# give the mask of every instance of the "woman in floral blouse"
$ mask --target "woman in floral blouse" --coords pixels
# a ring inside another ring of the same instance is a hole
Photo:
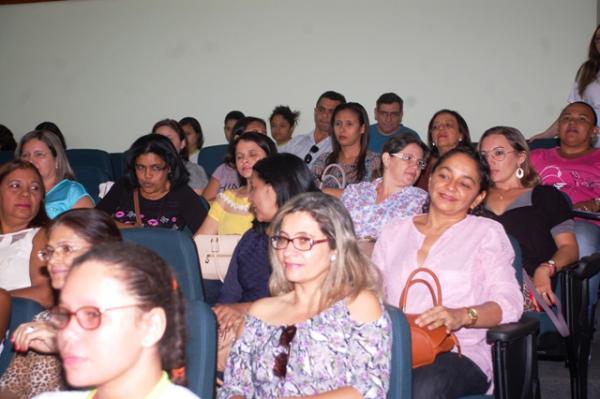
[[[424,143],[419,139],[410,135],[393,136],[384,146],[381,158],[381,171],[382,177],[370,182],[365,182],[349,185],[343,192],[341,199],[344,205],[349,211],[355,226],[356,235],[360,238],[364,238],[376,240],[383,227],[394,217],[408,217],[422,212],[422,208],[428,197],[426,190],[412,186],[420,175],[425,166],[428,150]]]
[[[225,373],[225,383],[219,394],[219,398],[296,398],[327,393],[330,398],[382,398],[386,396],[389,383],[391,348],[391,327],[389,319],[383,308],[380,295],[380,278],[376,270],[359,250],[349,215],[339,200],[322,193],[304,193],[295,197],[282,207],[272,222],[271,255],[273,270],[269,284],[273,296],[254,302],[245,321],[242,334],[231,351]]]

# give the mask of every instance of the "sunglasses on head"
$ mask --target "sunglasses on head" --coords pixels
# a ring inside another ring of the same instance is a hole
[[[319,147],[315,145],[313,145],[310,149],[308,154],[306,155],[304,159],[305,163],[309,163],[311,162],[313,158],[313,154],[319,151]]]

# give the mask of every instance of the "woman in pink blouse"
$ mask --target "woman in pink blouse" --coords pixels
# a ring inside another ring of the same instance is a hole
[[[417,267],[427,267],[436,273],[441,284],[443,295],[443,306],[432,307],[429,291],[421,284],[411,288],[406,308],[406,313],[420,313],[417,324],[433,328],[444,326],[456,334],[461,345],[462,357],[453,351],[439,355],[434,363],[413,370],[413,397],[451,398],[479,394],[491,391],[492,369],[490,348],[485,339],[487,329],[499,324],[517,321],[522,314],[523,300],[513,267],[514,252],[502,226],[498,222],[468,214],[482,203],[490,184],[489,166],[472,148],[456,148],[443,155],[433,169],[429,183],[430,203],[428,213],[390,222],[384,229],[374,248],[373,259],[384,275],[386,302],[396,305],[410,273]]]

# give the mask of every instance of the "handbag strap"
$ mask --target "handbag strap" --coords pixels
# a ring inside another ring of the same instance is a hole
[[[139,190],[135,189],[133,193],[134,213],[135,211],[136,219],[136,226],[143,227],[143,225],[141,219],[140,205],[139,198]]]
[[[542,308],[548,316],[556,328],[559,333],[562,337],[566,337],[570,335],[569,329],[562,313],[562,306],[560,300],[556,297],[556,311],[551,308],[544,300],[539,293],[535,287],[534,283],[526,272],[523,272],[523,277],[527,287],[532,294],[533,294],[536,301]]]
[[[321,179],[320,188],[322,189],[325,182],[327,178],[334,180],[337,185],[339,189],[344,189],[346,186],[346,176],[343,168],[340,164],[332,163],[327,166],[323,171],[321,175]],[[333,175],[327,173],[332,169],[336,169],[340,172],[341,176],[341,181]]]
[[[438,278],[434,272],[430,269],[421,267],[412,271],[408,278],[407,282],[402,292],[399,307],[404,311],[405,309],[408,293],[410,287],[416,284],[423,284],[428,288],[432,298],[433,305],[435,306],[442,305],[442,295],[441,286]],[[424,279],[416,278],[414,276],[419,273],[424,273],[429,274],[432,278],[435,284],[436,288],[437,296],[435,295],[434,290],[430,283]]]

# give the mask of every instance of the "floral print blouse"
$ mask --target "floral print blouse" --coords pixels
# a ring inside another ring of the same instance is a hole
[[[357,175],[357,167],[356,163],[348,164],[339,164],[344,171],[346,179],[346,185],[360,182],[361,181],[371,181],[375,176],[380,166],[380,157],[378,154],[371,151],[367,151],[365,162],[365,174],[361,180],[358,180]],[[327,158],[330,154],[330,151],[322,154],[315,160],[313,165],[311,168],[314,175],[323,184],[321,188],[345,188],[343,187],[339,187],[336,181],[337,179],[341,184],[342,178],[341,174],[337,168],[332,168],[327,171],[327,176],[321,176],[327,166]],[[328,177],[330,176],[335,178]]]
[[[308,320],[296,325],[296,333],[290,344],[289,360],[285,377],[281,378],[274,375],[273,370],[276,356],[285,350],[279,343],[284,326],[271,325],[247,314],[243,334],[234,345],[229,356],[225,373],[225,384],[218,394],[219,399],[226,399],[236,395],[241,395],[248,399],[255,398],[265,399],[292,396],[313,395],[345,387],[353,387],[366,399],[385,398],[388,390],[391,358],[392,332],[389,317],[384,310],[379,320],[368,323],[357,322],[352,319],[346,304],[343,299],[321,313]]]
[[[357,238],[371,238],[376,240],[384,226],[391,220],[396,217],[406,217],[422,213],[422,209],[428,197],[427,192],[417,187],[411,186],[393,194],[380,203],[376,205],[377,194],[376,189],[383,179],[379,178],[372,182],[364,182],[347,186],[342,195],[341,199],[344,205],[349,212],[353,221]]]

